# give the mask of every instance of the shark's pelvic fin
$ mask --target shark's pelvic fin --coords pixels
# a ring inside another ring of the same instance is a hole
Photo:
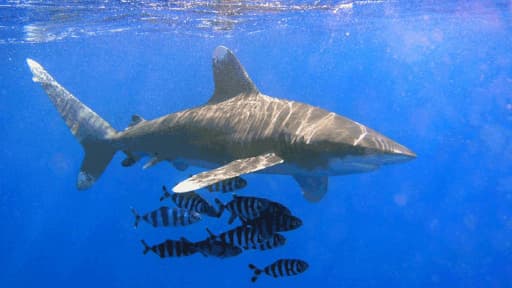
[[[74,136],[78,140],[85,150],[85,155],[77,181],[77,188],[80,190],[88,189],[100,176],[114,155],[116,151],[110,144],[109,138],[117,133],[108,123],[88,107],[82,103],[63,87],[38,63],[31,59],[27,59],[27,63],[33,75],[33,81],[41,84],[42,87],[57,109]]]
[[[122,162],[122,166],[124,167],[128,167],[132,166],[136,163],[143,157],[146,155],[143,153],[137,152],[139,153],[133,153],[129,151],[122,151],[125,153],[126,157]]]
[[[208,104],[218,103],[240,95],[250,95],[260,93],[234,54],[227,48],[223,46],[220,46],[215,49],[213,56],[213,72],[215,87],[214,94],[208,102]]]
[[[176,160],[172,162],[173,166],[178,170],[181,171],[186,171],[184,170],[188,169],[189,165],[183,161]]]
[[[265,155],[235,160],[225,165],[215,169],[197,174],[181,182],[172,189],[174,192],[181,193],[200,189],[212,184],[244,174],[258,171],[278,164],[283,163],[283,159],[273,153],[263,154]]]
[[[310,202],[317,202],[321,200],[327,191],[328,183],[328,176],[310,176],[294,175],[294,179],[297,181],[301,188],[304,198]]]

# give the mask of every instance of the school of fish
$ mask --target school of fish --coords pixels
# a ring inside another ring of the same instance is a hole
[[[288,208],[281,204],[264,198],[234,195],[232,200],[225,204],[215,197],[216,208],[196,192],[178,193],[169,192],[165,186],[162,187],[163,194],[160,198],[161,202],[169,198],[177,207],[162,206],[157,209],[140,215],[132,206],[132,212],[135,218],[134,227],[138,227],[141,220],[155,227],[174,227],[192,225],[201,220],[202,216],[220,218],[226,210],[230,214],[228,225],[232,224],[238,218],[240,225],[217,234],[206,228],[207,238],[196,242],[191,241],[184,237],[177,239],[169,239],[153,245],[148,244],[145,240],[140,240],[144,247],[143,253],[144,255],[151,251],[161,258],[190,256],[198,253],[206,257],[228,258],[238,256],[245,250],[255,250],[264,251],[274,249],[285,245],[286,239],[284,235],[280,233],[293,230],[302,226],[302,220],[294,216]],[[307,270],[308,265],[305,261],[297,259],[279,259],[261,269],[250,263],[248,267],[254,271],[251,281],[255,282],[262,273],[275,278],[296,275]],[[238,176],[209,186],[204,189],[210,192],[232,192],[242,189],[248,185],[246,180]]]

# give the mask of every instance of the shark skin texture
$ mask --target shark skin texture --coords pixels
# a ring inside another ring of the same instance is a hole
[[[213,95],[206,104],[151,120],[147,120],[137,115],[132,116],[132,123],[122,131],[117,131],[91,109],[81,102],[63,87],[36,61],[27,58],[27,63],[33,75],[33,81],[40,84],[63,118],[73,134],[85,149],[85,156],[77,179],[77,189],[82,190],[89,189],[100,176],[116,152],[123,151],[127,157],[122,161],[122,166],[132,166],[144,157],[151,157],[144,169],[165,161],[171,162],[180,172],[191,166],[198,166],[208,170],[185,179],[173,187],[173,191],[180,193],[200,189],[220,181],[249,173],[263,173],[291,175],[297,181],[306,200],[317,203],[328,191],[328,177],[373,171],[384,165],[404,162],[415,158],[416,154],[404,146],[365,126],[335,113],[303,103],[271,97],[260,92],[234,54],[227,47],[219,46],[214,51],[212,64],[215,87]]]

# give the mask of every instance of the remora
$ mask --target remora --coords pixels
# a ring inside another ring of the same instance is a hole
[[[172,191],[186,192],[202,188],[213,183],[251,172],[292,175],[301,187],[304,197],[311,202],[319,201],[326,192],[329,176],[372,171],[385,164],[403,162],[417,157],[412,151],[371,129],[361,124],[332,112],[306,104],[267,96],[259,91],[233,53],[225,47],[220,46],[215,49],[213,56],[213,72],[215,88],[213,95],[207,103],[198,107],[171,114],[152,120],[146,120],[136,114],[132,118],[132,124],[123,131],[117,131],[87,106],[82,103],[63,87],[35,60],[26,59],[33,74],[33,81],[40,83],[58,110],[73,134],[83,146],[85,155],[78,177],[77,187],[81,190],[90,188],[100,176],[117,151],[123,151],[127,156],[122,166],[131,166],[141,158],[147,156],[151,157],[144,169],[162,161],[170,161],[177,169],[184,170],[190,165],[202,167],[210,170],[192,176],[176,185]]]

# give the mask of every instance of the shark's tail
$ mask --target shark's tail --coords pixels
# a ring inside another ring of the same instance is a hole
[[[27,63],[33,75],[33,82],[39,82],[61,115],[73,134],[84,148],[85,154],[77,181],[77,189],[82,190],[90,188],[93,184],[101,175],[115,154],[116,150],[112,145],[109,139],[117,133],[109,124],[88,107],[82,103],[56,81],[53,78],[41,65],[32,59],[27,59]]]

